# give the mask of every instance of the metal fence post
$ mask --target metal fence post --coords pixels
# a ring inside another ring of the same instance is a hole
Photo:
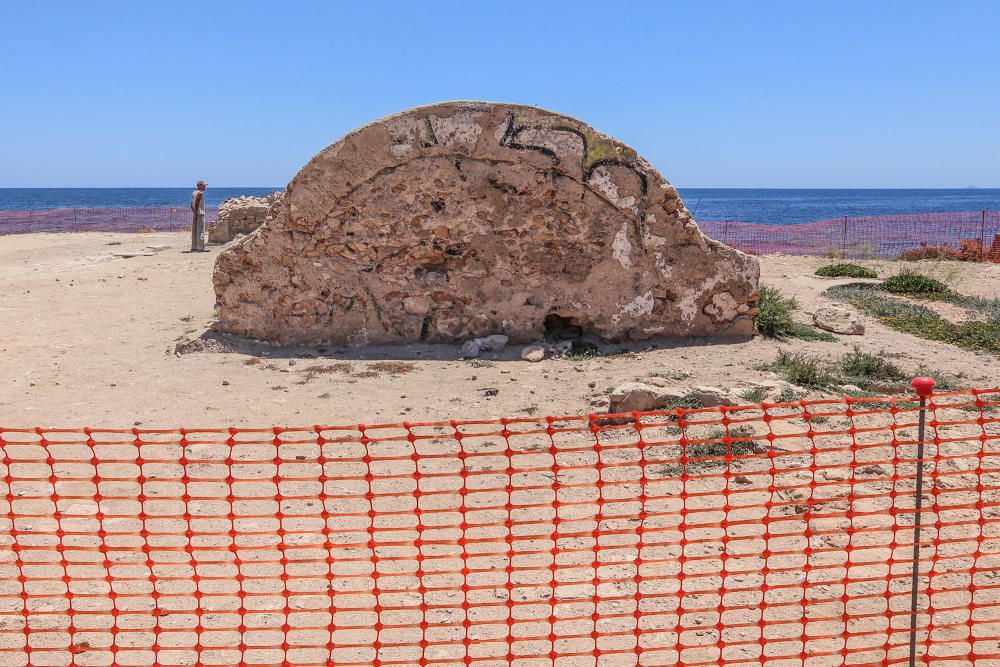
[[[931,377],[917,377],[910,381],[920,399],[918,423],[918,445],[916,461],[916,487],[914,525],[913,557],[911,591],[911,613],[909,647],[909,667],[916,667],[916,627],[918,591],[921,521],[925,432],[927,398],[931,395],[935,382]]]
[[[985,232],[987,217],[987,210],[983,209],[981,212],[981,224],[980,247],[980,262],[985,261]]]
[[[842,257],[846,258],[847,230],[848,222],[848,218],[845,214],[843,217],[843,228],[842,251]]]

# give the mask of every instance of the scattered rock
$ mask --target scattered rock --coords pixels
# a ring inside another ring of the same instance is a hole
[[[479,339],[466,341],[461,348],[461,356],[466,359],[477,358],[480,354],[482,349],[480,344]]]
[[[288,366],[295,366],[297,362],[296,361],[295,359],[289,359],[288,362]]]
[[[483,351],[488,351],[495,352],[503,350],[506,346],[508,342],[508,337],[499,333],[482,338],[478,338],[475,342],[479,343],[480,349]]]
[[[737,405],[744,402],[735,398],[721,388],[708,386],[695,386],[686,396],[686,398],[698,400],[704,407],[731,406]]]
[[[216,220],[208,224],[208,242],[213,243],[226,243],[240,235],[249,234],[261,226],[266,220],[272,204],[283,196],[283,191],[278,191],[262,197],[252,196],[242,196],[225,200],[219,206]]]
[[[865,327],[859,316],[851,310],[836,306],[823,306],[813,314],[813,321],[816,326],[827,331],[844,335],[864,335]]]
[[[210,338],[202,338],[190,339],[184,336],[176,344],[174,350],[174,354],[178,356],[192,353],[205,351],[212,352],[223,352],[227,351],[226,347],[217,340]]]
[[[573,341],[569,340],[565,340],[547,346],[550,353],[554,356],[565,356],[571,353],[573,346]]]
[[[630,382],[621,385],[613,390],[609,397],[608,413],[619,413],[635,411],[645,412],[669,408],[685,397],[684,391],[661,388],[638,382]]]
[[[224,386],[229,386],[230,384],[229,380],[223,379],[221,383],[223,387]]]
[[[521,353],[521,359],[530,362],[541,362],[545,357],[546,350],[544,346],[539,344],[533,344],[525,347]]]

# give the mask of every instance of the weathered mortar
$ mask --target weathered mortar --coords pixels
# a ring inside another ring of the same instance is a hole
[[[458,342],[473,336],[504,332],[515,342],[541,339],[547,327],[573,327],[609,340],[642,339],[660,335],[703,336],[752,334],[759,272],[756,260],[702,235],[674,188],[633,150],[573,119],[532,107],[478,102],[452,102],[409,110],[358,129],[318,154],[296,175],[262,227],[219,256],[213,276],[223,331],[280,343]]]

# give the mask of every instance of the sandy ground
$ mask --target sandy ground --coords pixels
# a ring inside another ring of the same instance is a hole
[[[852,348],[898,353],[897,363],[909,372],[922,362],[960,376],[965,386],[1000,386],[1000,359],[897,333],[868,318],[866,336],[840,337],[837,343],[777,342],[763,339],[658,341],[639,345],[626,354],[579,361],[548,359],[538,364],[521,361],[515,347],[477,364],[459,360],[457,347],[419,345],[389,348],[277,348],[248,344],[228,352],[198,351],[176,356],[176,343],[204,335],[215,318],[211,271],[220,247],[199,254],[184,253],[189,238],[183,233],[130,234],[80,233],[0,236],[0,425],[11,426],[173,427],[303,425],[573,414],[604,410],[607,390],[623,382],[644,378],[652,372],[675,377],[677,386],[708,385],[730,388],[768,376],[755,367],[773,359],[780,348],[836,356]],[[802,320],[825,301],[819,292],[837,282],[810,275],[823,259],[779,256],[761,258],[763,280],[800,299]],[[939,272],[952,271],[963,293],[995,297],[1000,291],[1000,265],[942,264]],[[139,251],[149,254],[125,258],[115,254]]]
[[[822,419],[807,424],[797,407],[773,421],[756,409],[730,415],[771,446],[725,466],[703,463],[680,476],[677,422],[648,425],[640,435],[630,426],[610,426],[595,437],[584,422],[562,422],[554,438],[538,423],[475,426],[459,441],[447,427],[382,428],[359,430],[271,433],[196,433],[185,446],[175,433],[145,433],[138,449],[130,436],[98,435],[92,447],[81,433],[49,433],[43,449],[35,433],[5,433],[8,518],[0,523],[0,665],[284,664],[418,664],[534,665],[901,664],[906,660],[914,479],[913,410],[847,417],[839,403],[812,408]],[[236,351],[175,353],[176,343],[200,339],[214,318],[210,270],[217,253],[188,254],[182,234],[0,236],[1,426],[203,426],[341,423],[577,413],[602,409],[605,389],[656,372],[729,389],[767,376],[754,368],[784,348],[836,356],[852,347],[894,353],[908,371],[922,362],[961,375],[968,386],[1000,385],[1000,361],[895,333],[869,320],[867,335],[828,343],[749,341],[660,341],[625,354],[582,361],[551,359],[534,365],[517,359],[517,348],[486,365],[459,361],[454,346],[354,350],[278,349],[247,345]],[[996,665],[999,550],[995,452],[1000,422],[983,422],[966,394],[935,413],[943,444],[927,450],[918,650],[922,665]],[[818,294],[833,282],[811,276],[819,258],[765,257],[763,279],[801,300],[803,319],[824,300]],[[940,266],[969,294],[996,296],[1000,266]],[[685,438],[718,438],[719,413],[697,413],[685,426]],[[112,638],[107,597],[112,577],[119,610]],[[18,576],[25,576],[30,599],[25,614]],[[156,572],[158,601],[150,600],[149,572]],[[69,622],[66,586],[72,586],[74,618]]]

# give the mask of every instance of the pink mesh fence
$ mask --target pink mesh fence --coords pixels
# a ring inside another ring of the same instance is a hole
[[[856,216],[792,225],[773,225],[741,222],[733,220],[700,221],[699,226],[710,237],[753,254],[833,255],[854,258],[880,257],[887,258],[913,253],[943,254],[966,260],[1000,262],[1000,211],[951,212]],[[191,223],[188,207],[170,207],[114,208],[68,208],[30,211],[14,210],[0,211],[0,234],[79,231],[141,232],[146,231],[179,231],[188,228]],[[210,208],[207,217],[209,222],[214,220],[218,209]]]
[[[119,207],[65,208],[41,210],[0,210],[0,235],[22,233],[86,231],[132,232],[165,231],[182,231],[192,224],[190,209],[186,206],[173,207]],[[210,222],[216,218],[217,208],[213,207],[207,210],[206,220]]]
[[[929,248],[970,260],[1000,261],[1000,212],[983,210],[974,212],[951,212],[845,217],[809,223],[790,225],[770,225],[730,221],[699,221],[700,228],[710,237],[753,254],[834,255],[853,258],[879,257],[888,258]]]

